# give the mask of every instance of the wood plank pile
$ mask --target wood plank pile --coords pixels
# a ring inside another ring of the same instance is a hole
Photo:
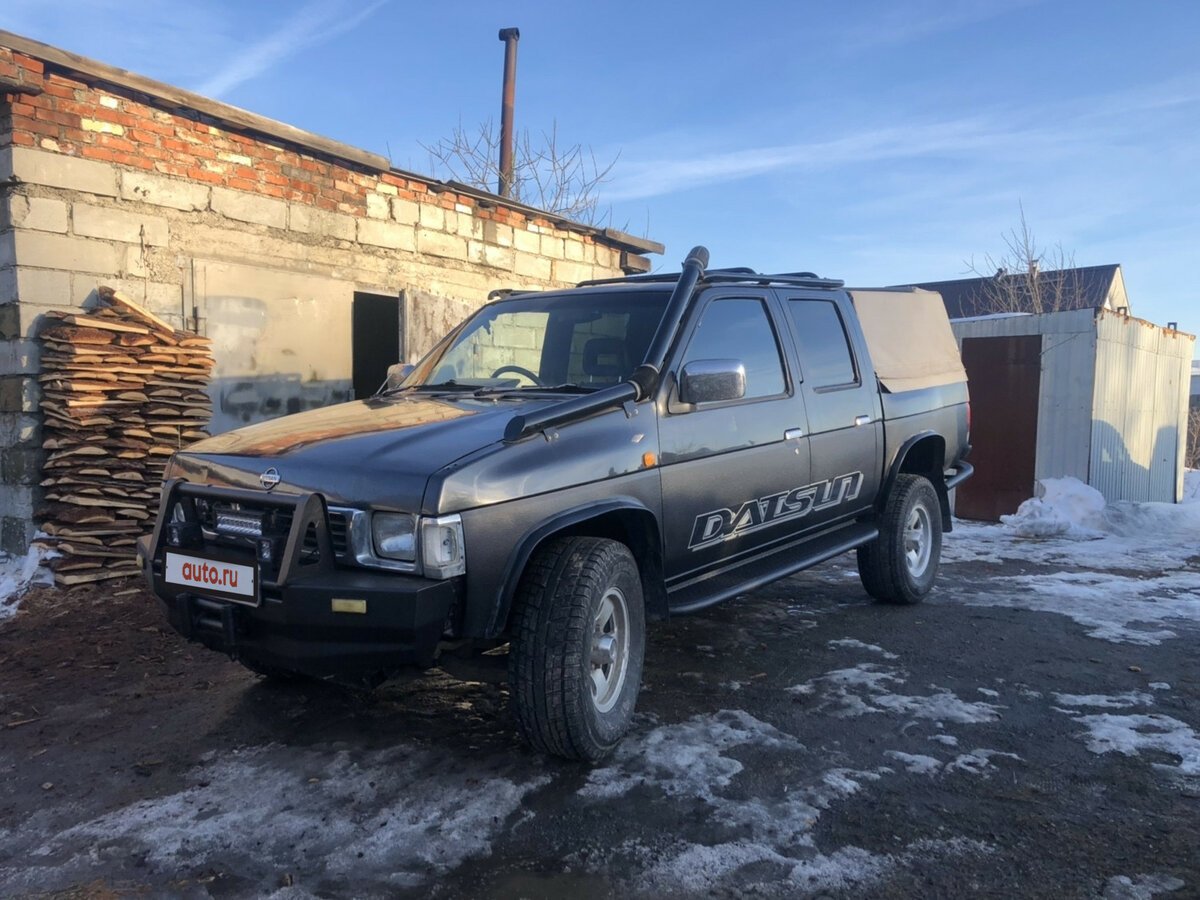
[[[165,464],[173,452],[207,436],[212,404],[205,392],[214,364],[209,338],[178,330],[109,287],[98,291],[105,305],[85,313],[49,313],[40,334],[44,461],[42,529],[61,556],[51,562],[57,584],[66,586],[136,575],[135,538],[153,527]]]

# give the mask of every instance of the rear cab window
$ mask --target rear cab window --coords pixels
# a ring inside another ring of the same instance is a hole
[[[810,390],[833,389],[860,385],[861,381],[841,314],[836,304],[832,301],[815,299],[788,299],[787,304],[794,325],[802,377]]]

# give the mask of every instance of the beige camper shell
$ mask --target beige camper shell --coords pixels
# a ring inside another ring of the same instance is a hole
[[[940,294],[918,289],[885,290],[851,289],[849,293],[856,310],[878,378],[885,391],[895,393],[964,382],[966,375],[955,338]]]

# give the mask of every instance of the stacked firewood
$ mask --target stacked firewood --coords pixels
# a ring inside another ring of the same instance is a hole
[[[214,364],[209,338],[178,330],[113,289],[100,288],[102,306],[87,313],[50,313],[40,334],[44,461],[42,528],[59,555],[52,563],[56,584],[73,585],[136,574],[135,539],[154,525],[165,464],[173,452],[205,436],[212,405],[205,392]]]

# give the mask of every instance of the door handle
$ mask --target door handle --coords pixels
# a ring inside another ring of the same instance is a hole
[[[855,426],[860,426],[872,423],[871,422],[871,415],[860,415],[856,417],[854,422]]]
[[[803,437],[803,429],[799,428],[790,428],[784,431],[784,440],[794,440]]]

